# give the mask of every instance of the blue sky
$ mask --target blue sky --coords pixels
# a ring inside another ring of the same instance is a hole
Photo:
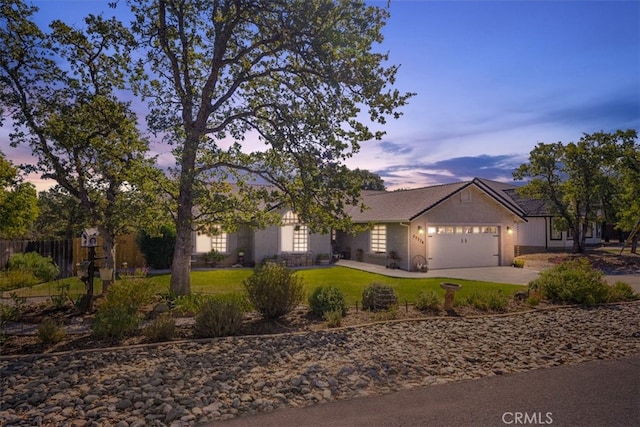
[[[418,93],[403,110],[404,116],[386,125],[387,134],[382,141],[364,142],[360,152],[347,164],[381,174],[389,189],[414,187],[469,179],[476,177],[509,181],[514,168],[527,160],[528,154],[538,142],[577,141],[584,133],[632,128],[640,130],[640,2],[636,0],[620,1],[396,1],[390,2],[391,17],[383,31],[385,39],[380,49],[390,52],[390,62],[401,65],[395,86],[401,90]],[[55,17],[81,25],[81,16],[87,12],[112,14],[105,0],[34,1],[42,10],[42,24]],[[6,144],[5,131],[0,136],[0,150],[10,157],[19,158]],[[155,145],[165,162],[172,162],[166,150]],[[386,0],[369,3],[385,6]]]

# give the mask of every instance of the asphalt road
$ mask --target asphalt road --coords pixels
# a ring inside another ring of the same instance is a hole
[[[525,425],[570,426],[640,426],[640,354],[630,357],[616,360],[598,361],[503,376],[488,377],[477,380],[406,390],[381,396],[340,401],[303,408],[287,409],[215,423],[212,425],[274,427],[297,426],[324,426],[328,427],[381,426],[512,426]]]

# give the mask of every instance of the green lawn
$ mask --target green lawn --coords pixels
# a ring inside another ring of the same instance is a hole
[[[421,290],[433,290],[443,295],[444,291],[440,287],[440,283],[444,281],[451,281],[461,284],[463,288],[457,293],[461,297],[466,297],[476,290],[494,291],[499,290],[508,295],[524,288],[519,285],[512,285],[495,283],[442,278],[417,278],[413,279],[393,278],[343,267],[333,267],[302,270],[297,272],[304,280],[306,292],[308,296],[317,286],[330,285],[337,287],[342,291],[349,305],[354,306],[361,298],[362,292],[365,287],[374,282],[381,282],[392,286],[396,291],[401,303],[407,302],[413,303]],[[194,271],[191,275],[192,282],[191,287],[193,293],[212,294],[229,294],[242,292],[242,281],[254,272],[250,269],[216,269],[203,271]],[[21,296],[49,296],[58,294],[57,286],[61,283],[68,283],[70,287],[70,294],[77,294],[84,293],[84,286],[77,277],[38,285],[28,289],[22,289],[17,293]],[[167,292],[169,288],[170,274],[150,276],[150,281],[157,288],[157,292]],[[101,285],[97,279],[95,289],[96,294],[101,292]]]

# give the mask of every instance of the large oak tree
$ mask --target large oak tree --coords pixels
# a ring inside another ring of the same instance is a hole
[[[174,195],[177,234],[170,289],[178,295],[190,293],[190,261],[193,231],[207,222],[230,224],[242,221],[263,225],[275,219],[264,214],[265,208],[284,202],[297,212],[312,230],[325,231],[332,227],[348,227],[349,221],[343,207],[359,202],[359,180],[344,166],[344,160],[357,151],[361,142],[382,136],[381,128],[388,117],[398,117],[398,110],[411,94],[402,94],[390,87],[394,82],[398,67],[387,65],[388,54],[376,51],[383,38],[381,30],[389,14],[386,9],[367,5],[359,0],[129,0],[135,19],[133,29],[146,53],[146,67],[150,77],[140,81],[140,89],[150,104],[149,126],[175,144],[177,186]],[[248,184],[257,181],[271,184],[258,190]],[[263,145],[257,148],[246,142],[256,139]]]

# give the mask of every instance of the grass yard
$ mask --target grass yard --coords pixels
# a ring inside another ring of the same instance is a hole
[[[363,289],[372,283],[378,282],[390,285],[395,289],[402,304],[406,302],[413,303],[420,292],[424,290],[432,290],[444,296],[444,292],[440,287],[440,283],[452,279],[440,278],[393,278],[343,267],[332,267],[300,270],[296,273],[304,278],[306,294],[309,295],[317,286],[330,285],[335,286],[343,292],[348,305],[353,306],[361,299]],[[193,271],[191,275],[191,287],[192,293],[215,295],[223,295],[243,292],[242,282],[254,272],[250,269],[212,269],[214,270]],[[60,294],[58,285],[69,284],[69,295],[76,295],[84,293],[84,285],[78,278],[69,278],[63,280],[41,284],[31,288],[16,290],[19,296],[36,297],[34,296],[47,297]],[[458,293],[458,297],[467,297],[475,291],[501,291],[506,295],[510,295],[519,290],[523,290],[523,286],[486,282],[462,280],[455,279],[454,282],[462,285],[462,289]],[[149,280],[156,288],[156,292],[161,293],[169,292],[170,274],[150,276]],[[101,290],[101,281],[95,280],[95,293],[99,294]]]

